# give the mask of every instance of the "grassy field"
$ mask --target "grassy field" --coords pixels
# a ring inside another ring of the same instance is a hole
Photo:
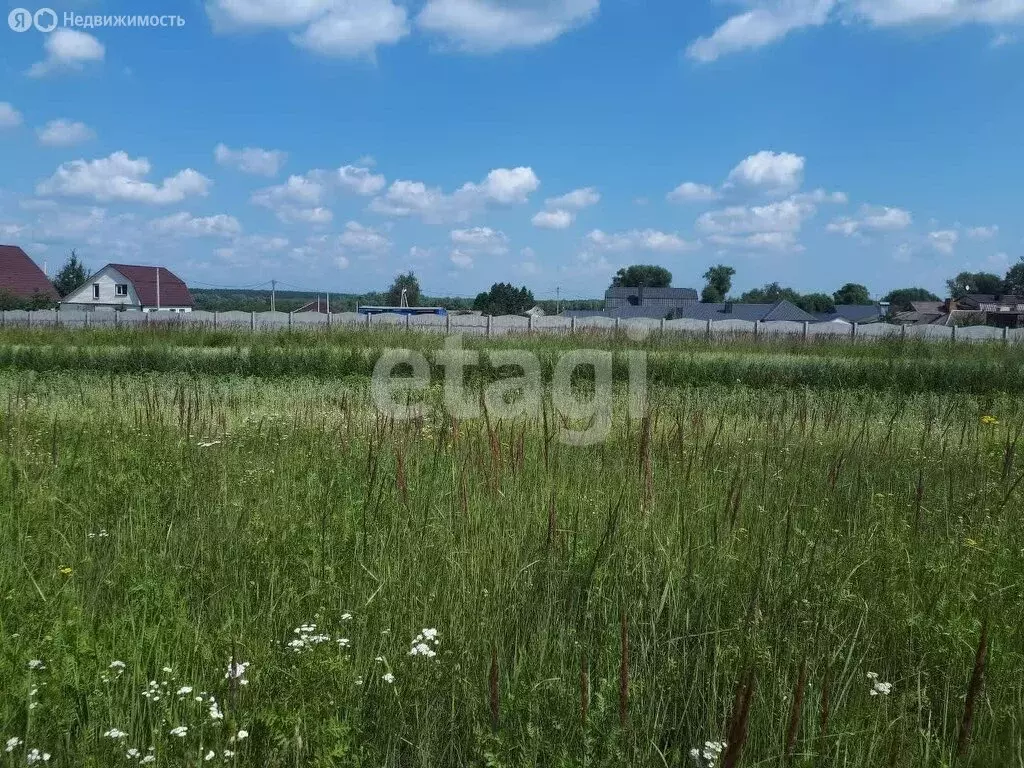
[[[393,423],[374,412],[366,377],[385,346],[437,347],[437,339],[397,334],[244,335],[227,333],[5,331],[0,343],[0,765],[111,766],[739,766],[1024,766],[1024,544],[1018,440],[1024,419],[1020,352],[996,345],[826,343],[712,346],[697,340],[650,340],[650,415],[630,422],[619,390],[612,440],[582,449],[559,442],[561,419],[546,402],[542,419],[454,421],[444,413],[439,386],[428,390],[422,420]],[[547,365],[579,338],[486,342],[532,346]],[[594,336],[587,343],[621,353],[628,340]]]

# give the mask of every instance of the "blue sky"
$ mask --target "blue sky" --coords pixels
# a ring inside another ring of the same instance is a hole
[[[1024,254],[1019,180],[1024,176],[1024,29],[1024,0],[795,0],[761,3],[649,0],[223,0],[154,3],[146,13],[182,16],[184,27],[68,27],[18,32],[0,28],[0,242],[20,244],[53,271],[73,246],[93,268],[112,261],[167,265],[193,285],[248,286],[276,279],[285,287],[352,292],[384,288],[398,271],[414,269],[427,293],[473,295],[497,280],[525,284],[539,297],[600,295],[619,265],[656,262],[672,270],[676,285],[701,287],[701,274],[715,262],[734,265],[736,292],[776,279],[801,291],[833,291],[846,281],[864,282],[875,295],[910,284],[940,292],[945,278],[965,269],[1002,272]],[[83,0],[72,6],[51,5],[58,14],[114,16],[138,12],[138,3]]]

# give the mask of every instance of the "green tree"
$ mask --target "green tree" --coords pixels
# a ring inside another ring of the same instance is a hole
[[[792,302],[805,311],[811,313],[830,313],[835,311],[835,303],[833,298],[823,293],[812,293],[799,296],[797,300]]]
[[[865,305],[871,303],[870,295],[867,288],[861,284],[851,283],[847,283],[833,294],[833,300],[836,305]]]
[[[1004,294],[1003,281],[998,275],[984,272],[961,272],[955,278],[948,280],[946,284],[950,296],[957,299],[969,294]]]
[[[719,264],[708,269],[703,276],[706,283],[701,295],[701,302],[712,303],[724,302],[732,284],[732,277],[736,274],[735,269],[729,266]]]
[[[55,303],[51,296],[35,290],[25,303],[28,310],[36,310],[51,309],[55,307]]]
[[[420,297],[420,288],[418,280],[412,271],[407,273],[398,275],[393,282],[386,295],[389,306],[399,306],[403,289],[406,291],[406,298],[409,306],[418,306]]]
[[[52,283],[62,299],[85,283],[88,278],[88,273],[84,264],[77,256],[76,250],[72,249],[67,260]]]
[[[800,294],[791,288],[784,287],[775,281],[760,288],[753,289],[742,294],[739,301],[742,303],[773,303],[784,300],[790,301],[795,304],[801,299]]]
[[[635,265],[619,269],[613,279],[611,287],[670,287],[672,280],[672,274],[665,268],[654,265]]]
[[[882,298],[881,301],[890,305],[890,312],[910,311],[911,307],[911,302],[926,301],[942,301],[939,297],[924,288],[916,287],[911,288],[902,288],[891,291]]]
[[[1010,294],[1019,296],[1024,295],[1024,257],[1008,270],[1003,281],[1004,292]]]
[[[490,291],[481,293],[475,298],[472,309],[486,314],[493,315],[513,315],[520,314],[536,305],[533,294],[524,286],[518,289],[509,283],[496,283],[491,286]]]
[[[6,311],[26,309],[25,301],[20,297],[6,290],[0,289],[0,310]]]

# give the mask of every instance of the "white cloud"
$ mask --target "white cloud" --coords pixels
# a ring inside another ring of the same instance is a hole
[[[233,237],[239,235],[243,227],[235,217],[224,214],[202,217],[193,217],[189,212],[181,212],[151,222],[152,229],[161,234],[183,237]]]
[[[801,185],[805,161],[804,157],[792,153],[763,150],[747,157],[731,170],[727,179],[726,186],[739,186],[769,193],[787,193],[796,189]]]
[[[717,190],[710,186],[691,182],[684,182],[670,192],[666,196],[669,201],[676,202],[703,202],[716,200],[720,196]]]
[[[600,0],[536,0],[512,3],[495,0],[428,0],[416,19],[418,27],[442,36],[458,49],[469,52],[486,53],[510,48],[534,46],[550,42],[571,29],[588,21],[596,15]]]
[[[753,8],[728,19],[709,36],[699,38],[688,46],[687,55],[696,61],[709,62],[727,54],[759,48],[772,43],[799,29],[820,26],[832,21],[860,22],[872,27],[886,27],[930,24],[950,26],[966,24],[998,25],[1018,22],[1024,19],[1024,3],[1019,0],[760,0]],[[1014,38],[1001,32],[992,42],[993,46],[1005,45]]]
[[[990,239],[994,237],[998,234],[999,228],[996,224],[991,226],[981,226],[968,228],[966,232],[967,236],[976,239]]]
[[[418,216],[428,223],[457,222],[465,221],[491,204],[504,205],[527,203],[529,195],[539,187],[540,181],[530,167],[518,167],[510,169],[502,168],[491,170],[481,183],[466,183],[452,194],[447,194],[437,187],[428,187],[422,182],[399,180],[392,183],[385,194],[374,198],[369,207],[371,211],[392,216]]]
[[[489,227],[475,227],[467,229],[455,229],[450,232],[450,238],[454,244],[477,253],[482,253],[492,255],[502,255],[508,252],[508,238],[503,232],[497,231]]]
[[[539,211],[532,219],[532,223],[535,227],[559,230],[568,228],[573,222],[575,218],[574,214],[566,210],[557,209],[550,211]]]
[[[121,201],[155,204],[177,203],[189,196],[206,196],[212,183],[208,178],[190,168],[164,179],[159,185],[143,180],[152,168],[147,158],[131,159],[124,151],[118,151],[108,157],[91,161],[77,160],[62,164],[52,177],[40,183],[36,189],[38,195],[57,195],[90,198],[98,202]]]
[[[81,70],[86,63],[102,61],[105,55],[105,47],[92,35],[78,30],[61,27],[46,36],[44,46],[46,57],[43,61],[33,64],[27,74],[31,77],[41,77],[57,72]]]
[[[450,255],[450,261],[458,267],[464,269],[472,268],[474,262],[472,255],[465,251],[460,249],[454,249]]]
[[[994,49],[1003,47],[1016,42],[1016,36],[1002,32],[995,35],[990,42],[990,47]]]
[[[344,247],[360,253],[377,255],[385,253],[392,247],[392,241],[378,231],[353,221],[346,223],[345,231],[339,238],[339,243]]]
[[[545,205],[550,209],[573,210],[582,210],[597,204],[601,198],[600,194],[594,187],[587,187],[585,188],[579,188],[558,197],[549,198],[545,201]]]
[[[252,203],[275,210],[285,205],[312,207],[320,203],[323,198],[325,190],[324,184],[319,181],[315,172],[304,176],[292,175],[282,184],[259,190],[252,195]]]
[[[896,207],[862,206],[858,217],[839,217],[830,222],[826,227],[826,231],[845,235],[849,237],[861,235],[865,230],[879,232],[894,231],[906,229],[912,222],[912,215],[907,211]]]
[[[38,140],[42,145],[57,147],[66,147],[85,142],[94,138],[95,134],[88,126],[81,122],[76,122],[63,119],[56,119],[47,123],[43,128],[37,129]]]
[[[931,232],[928,235],[929,241],[933,248],[941,253],[948,255],[952,254],[955,246],[959,240],[959,234],[953,230],[940,230]]]
[[[831,192],[819,188],[807,193],[798,193],[793,196],[794,200],[809,202],[818,204],[822,203],[845,204],[849,201],[847,195],[841,191]]]
[[[230,31],[247,28],[274,28],[291,30],[290,39],[295,45],[325,56],[350,57],[373,56],[378,46],[394,44],[410,33],[407,11],[390,0],[252,0],[209,0],[207,9],[217,31]]]
[[[349,165],[346,165],[338,169],[337,174],[338,183],[348,191],[361,196],[372,196],[380,192],[386,185],[385,176],[373,174],[368,168]]]
[[[787,252],[799,252],[804,250],[803,246],[798,243],[796,233],[782,231],[780,232],[763,232],[746,235],[709,235],[708,240],[717,245],[732,248],[741,248],[757,250],[771,250]]]
[[[287,153],[279,150],[266,150],[261,148],[247,147],[237,150],[233,150],[221,143],[216,146],[214,151],[216,162],[222,165],[234,168],[250,174],[272,177],[277,175],[287,158]]]
[[[699,243],[688,242],[675,233],[667,233],[652,229],[638,230],[633,230],[617,233],[608,233],[596,228],[587,234],[586,241],[589,246],[600,251],[617,252],[623,252],[643,250],[665,253],[679,253],[693,250],[699,247]]]
[[[761,206],[733,206],[718,210],[707,212],[698,217],[696,225],[699,230],[707,234],[728,235],[743,235],[779,232],[795,233],[800,230],[804,222],[816,213],[815,205],[807,202],[790,198]]]
[[[805,27],[820,26],[826,22],[837,0],[775,0],[729,18],[709,36],[699,38],[687,47],[687,56],[699,62],[711,62],[724,55],[740,51],[759,48],[780,39],[790,32]]]
[[[329,224],[333,219],[333,212],[328,209],[321,206],[311,208],[281,208],[276,212],[279,218],[283,221],[295,221],[302,222],[313,225],[322,225]]]
[[[23,115],[8,102],[0,102],[0,129],[17,127],[21,125],[23,121]]]

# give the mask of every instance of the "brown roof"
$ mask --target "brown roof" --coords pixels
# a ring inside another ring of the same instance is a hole
[[[59,301],[59,296],[51,283],[43,272],[27,254],[18,246],[0,245],[0,291],[4,291],[23,298],[29,298],[37,293],[43,294],[55,301]]]
[[[159,306],[194,307],[194,300],[185,283],[175,274],[163,267],[116,264],[106,265],[116,270],[132,283],[143,306],[157,306],[157,274],[159,271]]]

